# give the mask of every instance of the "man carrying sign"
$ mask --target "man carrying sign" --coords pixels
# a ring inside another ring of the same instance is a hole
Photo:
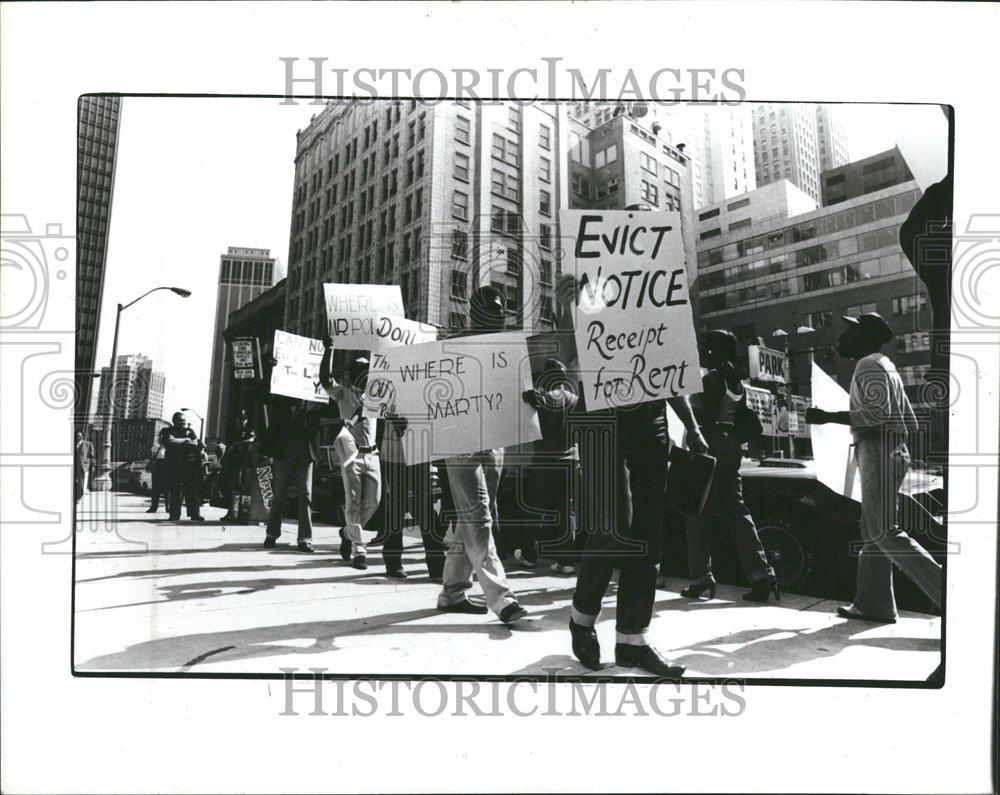
[[[348,371],[348,384],[337,384],[331,373],[332,339],[328,333],[323,339],[324,351],[319,374],[320,382],[331,399],[336,402],[342,422],[353,443],[349,454],[342,457],[340,463],[345,492],[345,533],[348,546],[342,544],[342,557],[351,557],[353,567],[362,570],[367,568],[367,551],[361,532],[363,527],[375,513],[380,499],[381,481],[376,434],[375,420],[363,415],[362,393],[368,376],[369,362],[364,356],[357,356],[351,361]]]

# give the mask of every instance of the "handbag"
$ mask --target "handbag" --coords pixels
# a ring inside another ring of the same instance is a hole
[[[709,455],[696,453],[674,445],[670,452],[667,478],[666,497],[667,504],[693,517],[699,517],[704,510],[710,491],[716,466],[716,458]]]

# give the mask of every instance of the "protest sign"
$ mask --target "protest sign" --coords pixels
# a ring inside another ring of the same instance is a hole
[[[625,406],[702,391],[696,335],[690,303],[679,212],[660,212],[562,210],[561,215],[562,233],[569,237],[568,255],[564,270],[574,269],[579,283],[579,302],[575,319],[575,332],[584,402],[588,411]]]
[[[272,355],[277,362],[272,371],[270,386],[270,393],[317,402],[326,403],[329,397],[319,382],[319,369],[324,350],[323,343],[319,340],[314,339],[276,330]]]
[[[432,332],[433,328],[406,319],[400,286],[394,285],[347,284],[327,283],[323,285],[330,334],[336,348],[358,350],[381,350],[403,344],[414,344],[413,337],[419,334],[426,336]]]
[[[852,452],[852,437],[849,426],[830,423],[819,425],[809,425],[815,462],[816,478],[837,493],[861,502],[861,486]],[[849,396],[820,366],[812,362],[811,395],[813,404],[827,411],[846,411],[849,407]]]
[[[526,332],[503,332],[400,347],[373,356],[365,392],[365,411],[369,416],[393,413],[407,419],[408,426],[401,439],[405,461],[410,465],[472,452],[535,441],[541,438],[536,412],[522,401],[522,393],[532,387]]]
[[[273,466],[269,458],[259,457],[252,469],[250,475],[250,488],[249,523],[254,524],[268,521],[273,499]]]

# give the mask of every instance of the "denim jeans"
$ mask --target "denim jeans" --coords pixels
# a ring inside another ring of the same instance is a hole
[[[457,518],[455,525],[446,538],[448,548],[444,563],[443,588],[438,598],[438,606],[443,607],[461,602],[472,585],[472,573],[476,575],[490,609],[498,615],[508,605],[517,601],[510,588],[493,539],[492,530],[497,518],[496,502],[498,485],[503,465],[504,450],[499,448],[474,454],[458,456],[446,462],[447,474]]]
[[[717,458],[716,467],[707,502],[701,516],[687,520],[688,562],[689,575],[692,579],[709,578],[712,574],[711,552],[713,527],[727,527],[735,545],[741,567],[750,584],[774,576],[774,572],[767,560],[754,523],[743,497],[741,478],[739,472],[742,457],[739,443],[728,428],[716,428],[709,432],[709,454]]]
[[[297,486],[298,520],[298,541],[306,541],[312,539],[312,522],[311,517],[313,461],[308,445],[289,443],[283,457],[275,461],[273,470],[272,501],[266,532],[268,537],[277,539],[281,535],[284,504],[289,485],[294,478]]]
[[[366,549],[361,533],[363,527],[373,516],[379,505],[381,486],[381,473],[378,453],[373,452],[359,454],[349,463],[341,467],[342,476],[345,493],[345,533],[351,542],[353,555],[366,555]]]
[[[899,528],[897,523],[898,491],[911,462],[905,443],[890,443],[880,435],[858,441],[855,448],[862,488],[861,519],[861,534],[864,545],[859,553],[857,589],[853,606],[857,611],[874,617],[893,618],[898,616],[894,598],[892,569],[893,563],[937,605],[941,605],[942,569],[928,552]]]

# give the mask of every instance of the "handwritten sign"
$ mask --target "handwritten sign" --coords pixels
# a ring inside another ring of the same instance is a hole
[[[405,320],[401,289],[398,285],[381,285],[325,283],[323,287],[330,334],[337,348],[360,350],[380,350],[391,346],[391,332],[384,323],[385,318]]]
[[[562,231],[570,237],[568,268],[574,268],[580,285],[575,332],[584,400],[588,411],[625,406],[702,391],[696,335],[689,298],[689,285],[685,265],[679,212],[591,211],[563,210],[561,214]]]
[[[502,332],[394,348],[383,353],[373,353],[365,393],[365,413],[369,416],[393,413],[407,419],[408,425],[400,440],[406,462],[410,465],[500,447],[530,442],[541,438],[537,415],[521,398],[522,393],[532,387],[526,332]]]
[[[815,462],[816,478],[835,492],[861,502],[861,484],[853,454],[851,430],[845,425],[831,423],[810,426],[812,445]],[[813,404],[819,406],[828,411],[846,411],[849,407],[849,395],[820,366],[813,362],[811,373],[811,393]]]
[[[277,330],[274,337],[273,356],[277,362],[272,371],[270,387],[270,393],[317,402],[326,403],[329,398],[319,382],[319,369],[324,350],[322,341]]]

